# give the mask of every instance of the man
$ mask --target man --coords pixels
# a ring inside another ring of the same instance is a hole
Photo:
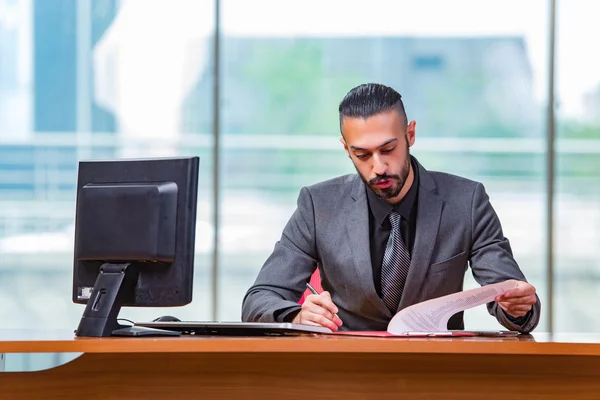
[[[324,326],[334,330],[386,330],[389,320],[402,308],[433,298],[461,291],[468,263],[477,282],[482,285],[514,279],[518,285],[487,305],[489,311],[506,329],[529,332],[537,326],[540,316],[540,303],[534,287],[528,283],[513,257],[509,242],[503,235],[501,225],[482,184],[450,174],[427,171],[408,151],[415,142],[416,121],[408,122],[401,97],[394,89],[378,84],[365,84],[352,89],[339,104],[341,143],[359,174],[339,177],[301,189],[296,209],[275,246],[243,300],[242,321],[289,322]],[[297,304],[315,268],[319,268],[324,293],[307,296],[302,305]],[[462,311],[449,320],[447,329],[464,329]]]

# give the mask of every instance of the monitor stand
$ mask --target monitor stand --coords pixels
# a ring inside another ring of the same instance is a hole
[[[179,332],[153,328],[122,325],[118,323],[117,317],[122,306],[126,299],[131,299],[134,295],[138,277],[137,267],[132,263],[104,263],[101,267],[85,309],[76,332],[76,336],[83,337],[135,336],[180,336]]]

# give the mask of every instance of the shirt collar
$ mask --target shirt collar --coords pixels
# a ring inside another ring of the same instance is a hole
[[[387,218],[391,211],[396,210],[405,220],[410,220],[417,198],[419,182],[419,173],[418,168],[411,156],[411,161],[414,177],[413,182],[409,190],[402,200],[397,205],[393,206],[377,196],[368,186],[367,189],[367,195],[369,206],[376,222],[381,225]]]

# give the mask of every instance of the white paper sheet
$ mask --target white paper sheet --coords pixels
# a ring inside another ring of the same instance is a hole
[[[487,285],[477,288],[452,294],[429,300],[407,307],[396,314],[391,320],[388,325],[388,332],[394,334],[401,334],[414,331],[424,332],[447,331],[447,324],[450,317],[458,312],[493,301],[495,297],[509,290],[517,287],[516,281],[506,281],[498,283]]]

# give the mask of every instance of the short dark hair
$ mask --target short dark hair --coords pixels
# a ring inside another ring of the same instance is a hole
[[[355,87],[348,92],[339,104],[339,114],[340,130],[344,118],[367,118],[390,110],[396,108],[406,124],[408,122],[401,95],[394,89],[385,85],[376,83],[366,83]]]

